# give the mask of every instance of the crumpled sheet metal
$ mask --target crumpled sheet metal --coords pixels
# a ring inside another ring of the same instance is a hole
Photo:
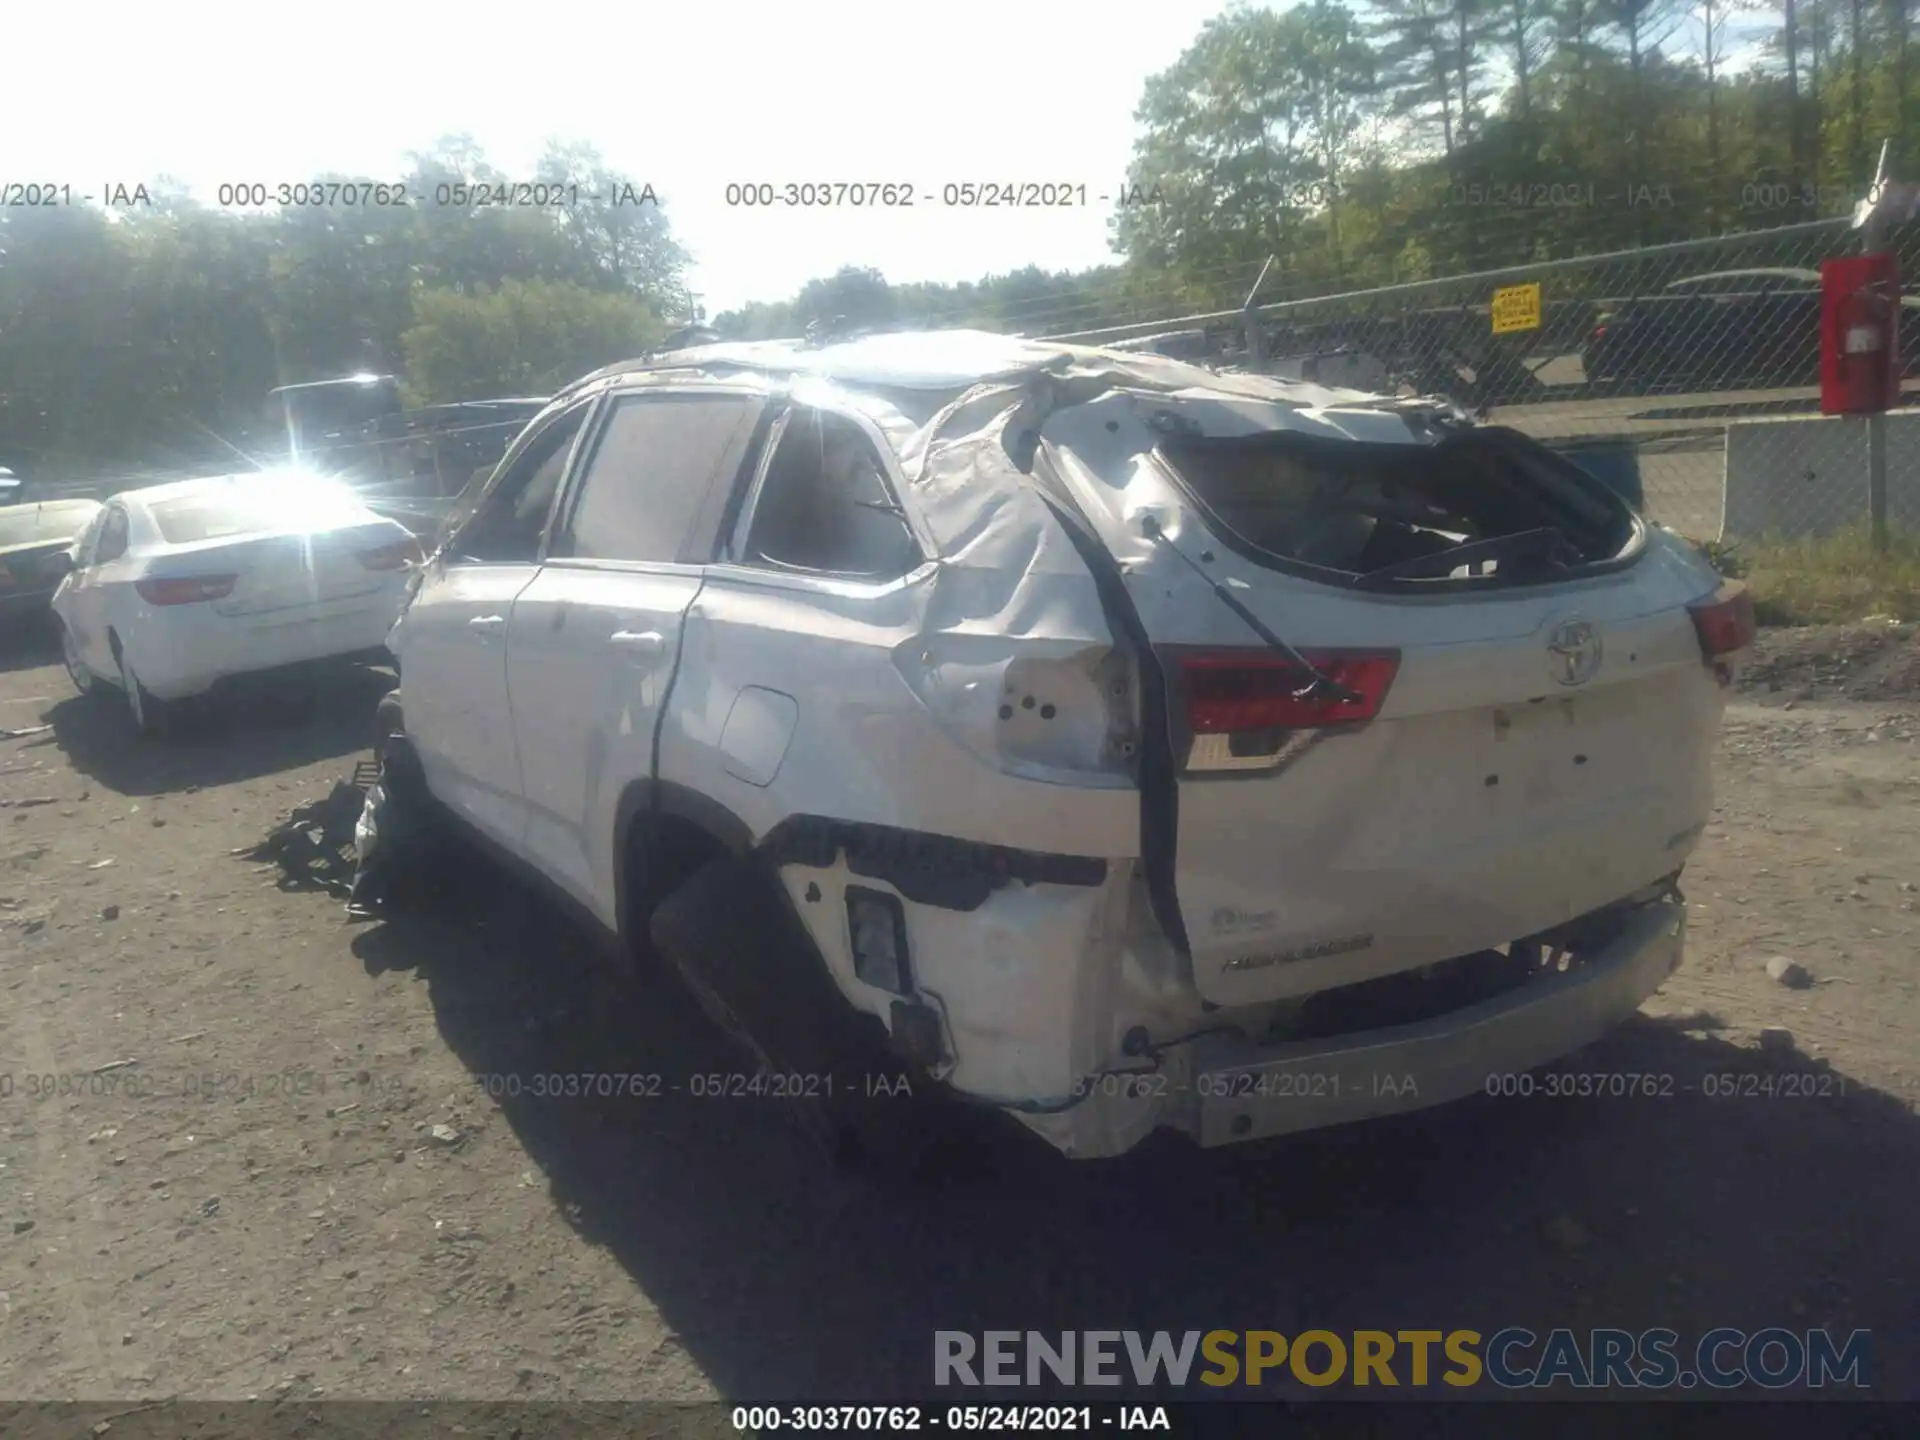
[[[669,368],[693,373],[756,372],[771,375],[811,376],[850,387],[957,394],[978,385],[1011,382],[1043,373],[1081,377],[1104,373],[1116,383],[1145,390],[1166,391],[1201,388],[1254,397],[1289,400],[1309,409],[1347,403],[1379,403],[1380,397],[1361,392],[1247,373],[1218,372],[1199,365],[1147,353],[1117,351],[973,330],[882,333],[816,347],[790,340],[717,344],[663,356],[651,365],[639,362],[609,367],[583,379],[575,389],[623,371]]]
[[[907,440],[907,475],[913,503],[935,535],[942,558],[927,590],[920,634],[895,654],[903,675],[948,734],[993,764],[1038,779],[1124,786],[1127,777],[1106,771],[1098,735],[1087,731],[1073,744],[1016,759],[1001,742],[1005,728],[998,714],[1010,686],[1024,692],[1050,661],[1068,666],[1040,682],[1062,705],[1061,733],[1104,711],[1092,677],[1099,658],[1114,641],[1093,577],[1040,494],[1019,474],[1007,448],[1008,428],[1022,421],[1025,390],[998,387],[971,393],[966,406],[946,411]]]
[[[899,453],[906,478],[944,557],[957,563],[1033,572],[1085,570],[1047,506],[1019,470],[1039,439],[1076,455],[1085,474],[1101,483],[1077,494],[1097,528],[1112,541],[1124,493],[1169,427],[1223,439],[1281,430],[1371,443],[1423,443],[1408,418],[1421,412],[1370,397],[1252,376],[1224,377],[1171,361],[1116,362],[1102,352],[1089,352],[1095,363],[971,387],[919,424],[869,393],[861,406],[887,434]],[[1172,385],[1192,370],[1203,383]]]
[[[805,387],[858,410],[874,421],[895,449],[915,508],[926,522],[942,560],[929,587],[921,635],[896,653],[896,665],[946,729],[974,751],[996,759],[997,710],[1013,665],[1036,658],[1092,660],[1114,643],[1103,605],[1082,558],[1038,487],[1023,472],[1041,439],[1059,451],[1057,467],[1108,546],[1127,565],[1129,586],[1152,593],[1148,609],[1174,604],[1183,629],[1220,627],[1217,601],[1194,587],[1174,559],[1137,533],[1138,511],[1148,507],[1177,518],[1181,498],[1150,458],[1168,422],[1215,437],[1284,430],[1383,443],[1421,443],[1404,407],[1355,394],[1253,376],[1227,377],[1156,357],[1118,359],[1100,351],[1069,352],[1044,371],[974,385],[940,402],[926,391],[883,390],[810,379]]]
[[[1410,401],[1249,373],[1221,373],[1179,360],[973,331],[886,333],[815,348],[789,341],[718,344],[675,353],[657,363],[607,367],[570,388],[574,391],[622,371],[667,369],[691,382],[754,377],[789,386],[797,399],[824,398],[872,418],[891,443],[946,560],[964,568],[1008,567],[1022,573],[1062,573],[1084,568],[1036,533],[1057,531],[1045,504],[1026,486],[1007,444],[1029,430],[1054,435],[1060,419],[1105,397],[1123,395],[1137,414],[1168,409],[1211,436],[1288,429],[1353,439],[1414,440],[1406,418],[1435,410],[1435,401]]]
[[[1070,764],[1064,774],[1051,768],[1059,753],[1034,769],[1004,753],[998,710],[1005,690],[1036,664],[1061,661],[1075,672],[1063,678],[1064,693],[1085,694],[1081,677],[1115,643],[1093,577],[1026,469],[1040,440],[1083,451],[1090,462],[1075,495],[1111,549],[1142,568],[1146,583],[1183,595],[1195,587],[1127,529],[1128,516],[1144,502],[1171,507],[1179,500],[1162,479],[1136,487],[1159,435],[1147,422],[1156,411],[1172,411],[1210,435],[1290,428],[1328,435],[1411,438],[1403,401],[1256,375],[1223,375],[1185,362],[974,332],[881,335],[811,350],[788,342],[711,346],[668,357],[673,377],[693,382],[720,379],[788,388],[796,400],[843,405],[873,421],[895,451],[912,505],[924,522],[939,563],[914,592],[923,612],[894,653],[895,667],[951,737],[997,764],[1038,777],[1104,785],[1112,777]],[[613,367],[597,376],[642,369],[657,379],[665,366]],[[1218,603],[1201,593],[1189,600],[1211,616]]]

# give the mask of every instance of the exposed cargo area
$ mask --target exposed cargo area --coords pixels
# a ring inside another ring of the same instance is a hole
[[[1627,505],[1577,466],[1524,436],[1495,429],[1473,429],[1443,436],[1434,443],[1379,443],[1282,431],[1231,437],[1178,436],[1164,440],[1159,452],[1222,536],[1257,561],[1367,588],[1433,587],[1435,581],[1532,582],[1563,576],[1636,554],[1640,529]]]

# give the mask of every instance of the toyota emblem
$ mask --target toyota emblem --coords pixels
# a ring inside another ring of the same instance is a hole
[[[1580,620],[1569,620],[1557,625],[1547,639],[1548,665],[1554,679],[1563,686],[1572,687],[1587,683],[1597,672],[1602,661],[1603,647],[1599,632],[1592,623]]]

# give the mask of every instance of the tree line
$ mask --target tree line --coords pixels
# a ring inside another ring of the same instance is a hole
[[[393,204],[344,176],[356,200],[250,210],[220,207],[165,179],[102,206],[72,202],[0,208],[0,461],[28,474],[125,461],[162,469],[242,461],[282,443],[264,400],[274,386],[362,371],[400,373],[411,403],[547,393],[599,365],[642,352],[687,316],[686,258],[656,200],[582,143],[554,142],[537,163],[537,178],[607,200],[540,207],[466,203],[475,188],[505,180],[469,137],[453,136],[410,156],[403,194],[446,197],[449,203]]]
[[[1920,176],[1912,0],[1378,0],[1364,12],[1332,0],[1311,0],[1283,12],[1241,5],[1208,22],[1191,46],[1144,87],[1128,181],[1155,201],[1118,207],[1110,223],[1118,263],[1076,275],[1019,274],[961,286],[889,286],[873,272],[851,271],[813,283],[788,302],[751,306],[718,319],[729,334],[781,335],[845,309],[855,324],[940,320],[1058,333],[1240,307],[1261,275],[1260,299],[1277,301],[1729,233],[1763,230],[1846,214],[1869,187],[1882,140],[1891,139],[1896,173]]]
[[[1295,298],[1843,215],[1866,189],[1882,138],[1909,179],[1920,177],[1912,0],[1380,0],[1365,9],[1310,0],[1285,11],[1242,5],[1217,16],[1143,90],[1128,178],[1135,197],[1110,216],[1113,262],[1075,273],[1027,270],[955,284],[899,283],[858,267],[814,280],[786,301],[752,303],[712,321],[729,338],[789,337],[814,326],[976,325],[1031,334],[1065,333],[1241,306],[1258,276],[1262,300]],[[231,438],[270,385],[362,368],[398,369],[416,402],[544,391],[608,359],[640,352],[695,314],[685,283],[687,260],[658,206],[291,208],[253,214],[210,208],[163,184],[146,207],[0,210],[0,464],[47,454],[122,454]],[[413,158],[412,188],[500,179],[470,139],[456,136]],[[555,144],[539,172],[604,197],[622,181],[588,145]]]

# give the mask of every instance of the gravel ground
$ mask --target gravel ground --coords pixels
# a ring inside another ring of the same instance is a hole
[[[173,744],[135,744],[114,709],[77,702],[51,653],[16,641],[0,660],[0,729],[0,807],[0,1267],[0,1398],[327,1397],[867,1399],[923,1392],[935,1328],[1449,1328],[1868,1326],[1877,1391],[1920,1396],[1920,1238],[1910,1194],[1920,1156],[1916,899],[1920,897],[1920,651],[1909,632],[1882,626],[1769,634],[1726,725],[1719,810],[1685,882],[1694,917],[1688,962],[1637,1021],[1566,1068],[1675,1075],[1668,1097],[1476,1100],[1416,1116],[1211,1153],[1166,1136],[1117,1161],[1071,1166],[996,1118],[935,1112],[897,1174],[869,1188],[821,1184],[777,1116],[739,1100],[495,1097],[488,1077],[590,1072],[687,1074],[730,1066],[702,1020],[669,986],[597,965],[590,942],[494,871],[450,869],[433,904],[388,923],[350,925],[339,903],[232,855],[349,771],[365,745],[378,671],[253,700]],[[1784,1068],[1827,1078],[1791,1096],[1757,1083]],[[1749,1094],[1707,1099],[1705,1075],[1757,1076]],[[1778,1062],[1757,1049],[1765,1026],[1790,1030],[1797,1054]]]

